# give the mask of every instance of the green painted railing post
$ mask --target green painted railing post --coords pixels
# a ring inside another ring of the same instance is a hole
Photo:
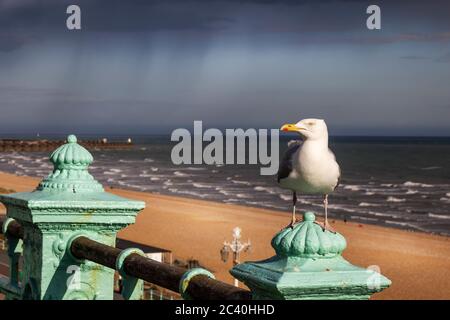
[[[143,251],[139,249],[133,248],[128,248],[121,252],[121,253],[117,259],[116,264],[116,270],[118,270],[122,278],[122,285],[121,294],[125,300],[140,300],[143,298],[144,290],[144,280],[140,279],[130,276],[125,273],[123,269],[123,263],[127,257],[131,254],[135,253],[143,256],[145,255]]]
[[[230,272],[233,276],[246,284],[251,290],[254,299],[281,299],[285,300],[304,299],[367,299],[374,293],[381,291],[390,285],[391,281],[373,269],[360,268],[351,264],[343,258],[341,254],[346,247],[346,239],[340,234],[325,230],[320,225],[316,223],[314,213],[306,212],[303,217],[303,221],[291,227],[287,227],[276,234],[271,243],[276,252],[275,256],[263,261],[242,263],[234,267]]]
[[[70,135],[67,140],[67,144],[62,145],[51,154],[50,159],[54,166],[53,172],[41,182],[34,192],[0,195],[0,201],[6,206],[8,218],[17,220],[23,227],[24,232],[23,249],[23,265],[21,287],[21,299],[113,299],[114,277],[114,270],[89,261],[79,261],[72,257],[68,249],[72,240],[80,236],[84,236],[107,245],[115,246],[116,233],[121,229],[135,222],[136,215],[146,205],[142,202],[130,200],[105,192],[103,188],[89,173],[87,169],[93,160],[92,155],[83,147],[78,144],[75,136]],[[138,282],[139,291],[133,290],[129,293],[133,298],[139,296],[141,283]],[[15,273],[11,280],[15,281]]]
[[[8,218],[3,225],[2,233],[6,234],[6,238],[8,243],[7,249],[7,253],[9,260],[9,287],[19,290],[20,273],[19,270],[19,261],[22,253],[22,249],[23,241],[17,238],[9,236],[6,231],[9,223],[13,220]],[[10,292],[6,292],[6,299],[14,299],[18,298],[17,294]]]

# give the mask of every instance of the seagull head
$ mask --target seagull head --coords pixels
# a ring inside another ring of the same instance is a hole
[[[304,139],[308,139],[313,140],[320,139],[328,137],[328,132],[326,122],[322,119],[318,119],[311,118],[307,119],[304,119],[294,124],[285,124],[279,129],[286,132],[296,132],[300,134]]]

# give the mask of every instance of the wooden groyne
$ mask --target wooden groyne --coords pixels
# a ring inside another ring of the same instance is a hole
[[[63,140],[47,140],[43,139],[39,140],[32,140],[10,139],[0,139],[0,152],[6,152],[10,151],[25,152],[49,151],[53,150],[66,142]],[[78,143],[89,149],[121,149],[130,148],[134,145],[130,140],[123,142],[110,142],[105,139],[100,139],[96,140],[82,140]]]

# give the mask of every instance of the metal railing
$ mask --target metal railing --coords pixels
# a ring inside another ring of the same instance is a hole
[[[132,253],[127,255],[122,264],[122,270],[128,276],[146,281],[175,292],[180,292],[180,283],[185,279],[189,270],[152,260],[137,253]],[[214,279],[203,274],[194,274],[189,279],[182,295],[191,299],[210,300],[250,300],[252,296],[250,291]],[[72,256],[80,260],[88,260],[118,271],[117,266],[118,259],[125,250],[121,250],[95,241],[83,236],[79,236],[72,241],[69,249]],[[22,226],[16,221],[13,221],[8,224],[5,236],[23,239],[24,235]],[[0,230],[3,230],[3,226],[4,220],[0,220]]]

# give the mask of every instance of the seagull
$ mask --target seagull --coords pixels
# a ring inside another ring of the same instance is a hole
[[[278,183],[282,188],[291,190],[293,193],[293,207],[291,227],[296,223],[295,208],[297,201],[297,193],[308,194],[318,194],[323,195],[323,199],[325,218],[323,229],[333,231],[328,222],[327,216],[328,212],[328,195],[338,186],[340,175],[340,168],[333,153],[328,147],[328,134],[327,125],[323,119],[304,119],[294,124],[284,124],[280,129],[281,131],[292,132],[296,132],[301,135],[303,141],[297,140],[289,141],[288,148],[283,157],[278,170]]]

